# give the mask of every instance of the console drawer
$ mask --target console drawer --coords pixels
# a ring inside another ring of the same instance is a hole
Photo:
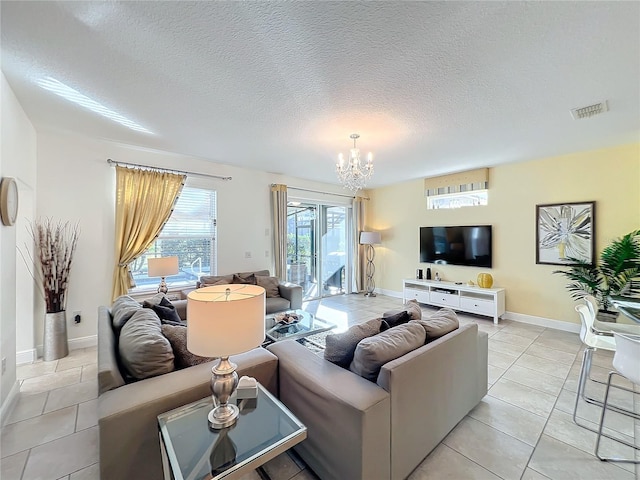
[[[415,300],[420,303],[429,303],[429,292],[425,290],[407,288],[405,291],[405,300]]]
[[[445,306],[456,308],[460,305],[460,297],[456,294],[432,291],[430,294],[430,303]]]
[[[495,309],[495,303],[492,301],[484,300],[473,298],[469,298],[462,297],[460,300],[460,307],[466,310],[479,313],[490,315],[494,315]]]

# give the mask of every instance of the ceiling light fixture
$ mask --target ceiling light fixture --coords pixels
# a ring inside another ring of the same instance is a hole
[[[355,133],[349,136],[353,141],[353,148],[350,149],[349,158],[346,164],[342,153],[339,154],[336,166],[336,172],[339,179],[345,188],[349,188],[354,192],[366,186],[366,181],[373,175],[373,155],[370,151],[367,157],[367,161],[363,164],[360,157],[360,151],[356,146],[356,141],[360,136]]]
[[[94,100],[82,94],[74,89],[51,77],[47,77],[36,81],[39,86],[81,106],[101,115],[133,130],[145,133],[152,134],[154,133],[133,121],[114,111]]]

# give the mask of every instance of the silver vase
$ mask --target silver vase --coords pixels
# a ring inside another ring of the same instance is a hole
[[[66,322],[66,311],[52,313],[45,313],[43,350],[43,357],[44,361],[50,361],[59,359],[68,355],[67,327]]]

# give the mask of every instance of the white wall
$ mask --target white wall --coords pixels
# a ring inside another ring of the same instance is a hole
[[[19,221],[13,226],[0,226],[0,357],[6,358],[7,369],[1,380],[0,387],[0,403],[3,412],[10,392],[16,383],[16,354],[17,336],[22,345],[28,345],[30,335],[32,344],[32,332],[29,328],[32,322],[30,313],[33,295],[33,283],[29,275],[25,278],[24,266],[16,251],[17,242],[23,239],[22,232],[29,219],[29,208],[23,208],[34,203],[32,197],[35,190],[36,132],[2,74],[0,80],[1,126],[0,177],[11,176],[17,179],[19,194]],[[16,328],[16,319],[19,314],[18,325],[26,328]],[[26,311],[29,318],[22,317]]]
[[[211,163],[205,160],[179,155],[147,150],[106,141],[49,131],[38,131],[38,171],[37,209],[38,215],[80,222],[81,233],[71,275],[67,311],[82,311],[82,323],[76,326],[69,315],[68,331],[70,340],[96,335],[97,306],[110,304],[114,252],[115,169],[106,163],[106,159],[234,177],[230,182],[190,176],[187,185],[214,188],[218,193],[218,272],[222,274],[271,267],[272,255],[270,184],[275,183],[345,194],[340,186],[317,183],[270,173]],[[42,339],[42,318],[35,316],[36,338]],[[332,162],[328,159],[327,168],[333,168]],[[245,252],[251,252],[251,258],[245,258]]]

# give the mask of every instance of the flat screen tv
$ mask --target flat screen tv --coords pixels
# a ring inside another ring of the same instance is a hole
[[[420,227],[420,263],[426,263],[461,265],[490,268],[492,267],[492,225],[481,225],[479,226],[454,226],[432,227]]]

